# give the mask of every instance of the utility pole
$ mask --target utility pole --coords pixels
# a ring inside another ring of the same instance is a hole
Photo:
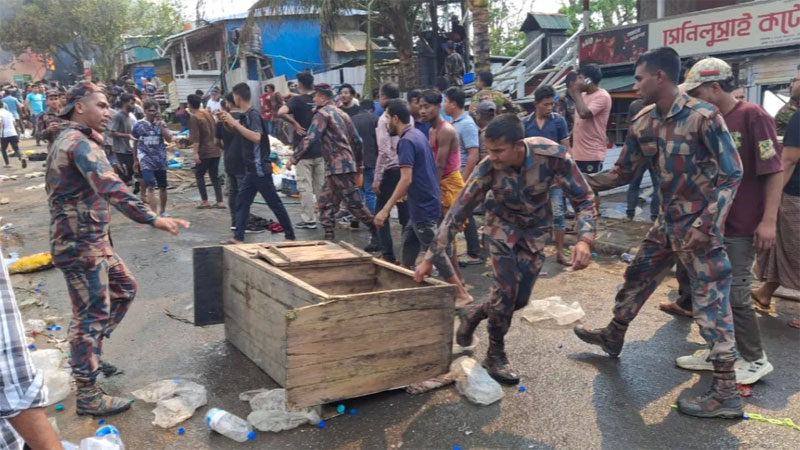
[[[438,10],[437,0],[431,0],[429,5],[431,21],[431,28],[433,36],[432,40],[432,44],[434,55],[434,74],[433,78],[434,82],[439,77],[439,64],[438,59],[440,43],[439,42]]]
[[[373,67],[372,42],[372,22],[371,17],[374,0],[370,0],[367,4],[367,31],[366,54],[366,69],[363,93],[365,98],[371,98],[372,94],[373,76],[374,76]]]
[[[590,23],[589,19],[590,11],[590,0],[583,0],[582,2],[583,6],[583,10],[582,21],[584,28],[585,31],[589,31],[589,27]]]

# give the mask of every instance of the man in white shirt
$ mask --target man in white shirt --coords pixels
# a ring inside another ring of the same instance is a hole
[[[27,167],[27,162],[25,158],[23,158],[18,145],[19,138],[15,126],[15,119],[12,113],[6,109],[4,104],[0,101],[0,145],[2,150],[2,154],[4,162],[4,168],[10,168],[9,160],[7,152],[9,144],[15,152],[15,154],[20,160],[23,168]]]
[[[216,87],[211,90],[211,98],[209,98],[206,104],[206,109],[213,114],[217,111],[221,110],[221,104],[220,91]]]

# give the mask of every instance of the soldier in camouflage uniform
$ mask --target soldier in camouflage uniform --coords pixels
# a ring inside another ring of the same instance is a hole
[[[49,150],[58,135],[67,123],[56,115],[61,108],[60,93],[57,89],[51,89],[47,91],[46,97],[47,109],[39,118],[38,131],[38,139],[47,141]]]
[[[791,118],[798,109],[800,109],[800,66],[799,64],[797,73],[790,83],[790,101],[779,110],[775,117],[778,138],[782,139],[786,131],[786,129]]]
[[[77,385],[77,414],[107,415],[125,411],[131,406],[128,400],[106,395],[95,382],[99,372],[103,340],[109,336],[123,318],[136,292],[136,282],[120,258],[115,255],[109,233],[110,204],[131,219],[177,235],[180,226],[189,227],[188,222],[176,219],[159,218],[133,195],[111,168],[102,148],[103,138],[101,134],[110,119],[106,96],[93,83],[81,82],[70,90],[67,104],[58,115],[68,122],[53,144],[46,163],[46,189],[51,215],[50,239],[54,265],[62,270],[66,279],[73,310],[69,331],[72,369]]]
[[[446,51],[447,55],[445,59],[444,70],[445,76],[450,86],[463,86],[463,77],[465,73],[465,66],[463,58],[455,49],[455,43],[449,39],[446,44]]]
[[[442,254],[477,206],[484,201],[485,211],[484,236],[488,242],[494,273],[494,279],[489,300],[481,305],[467,307],[463,312],[456,337],[458,345],[468,348],[473,346],[473,333],[481,321],[488,318],[489,348],[484,364],[491,376],[501,383],[516,384],[519,378],[508,362],[504,347],[504,338],[510,326],[513,312],[527,304],[537,277],[545,259],[543,251],[551,230],[551,210],[549,200],[549,188],[554,183],[559,183],[576,208],[578,242],[575,246],[571,262],[574,270],[584,269],[590,261],[595,225],[593,195],[582,175],[564,147],[548,139],[539,137],[524,138],[524,130],[521,120],[515,114],[503,114],[491,121],[485,132],[485,142],[489,156],[478,164],[444,219],[423,261],[416,269],[415,278],[419,282],[431,271],[433,259]]]
[[[325,240],[334,240],[335,219],[340,203],[344,200],[350,213],[361,223],[365,224],[370,230],[374,241],[376,237],[376,228],[373,222],[373,216],[365,205],[360,194],[360,184],[357,180],[363,174],[363,164],[362,141],[349,116],[332,102],[333,92],[328,84],[320,84],[315,87],[314,101],[317,107],[306,135],[290,160],[290,167],[302,158],[307,149],[320,142],[325,165],[326,176],[321,195],[318,199],[321,223],[325,231]]]
[[[624,276],[625,281],[615,300],[614,317],[608,327],[592,330],[576,326],[575,333],[586,342],[598,345],[613,358],[621,352],[627,327],[673,265],[676,255],[684,264],[691,278],[693,315],[711,349],[709,357],[714,367],[714,381],[710,391],[696,398],[682,398],[678,403],[679,412],[695,416],[733,418],[742,416],[742,404],[737,389],[734,368],[736,353],[730,295],[732,268],[723,243],[724,226],[727,214],[743,174],[741,160],[720,113],[711,105],[681,93],[676,84],[680,73],[680,62],[677,53],[668,46],[647,52],[637,60],[635,73],[637,93],[647,106],[634,117],[621,155],[610,171],[586,177],[593,190],[600,191],[627,184],[651,160],[658,177],[658,186],[661,197],[661,211]]]
[[[481,101],[488,100],[493,102],[496,106],[496,110],[498,114],[507,113],[513,113],[517,112],[517,108],[511,99],[504,95],[501,91],[492,89],[493,77],[491,71],[485,70],[477,73],[477,77],[476,84],[478,88],[478,92],[473,95],[470,107],[470,113],[475,117],[477,108]]]

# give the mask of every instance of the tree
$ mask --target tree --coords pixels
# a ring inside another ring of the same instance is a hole
[[[29,48],[38,53],[48,52],[54,54],[62,52],[75,59],[76,65],[68,69],[77,75],[82,72],[82,61],[95,60],[93,73],[104,79],[111,78],[120,64],[124,53],[136,47],[154,48],[167,36],[180,30],[183,20],[177,0],[7,0],[10,17],[0,29],[0,46],[15,53],[21,53]],[[126,43],[124,36],[141,36],[136,43]]]
[[[472,14],[475,61],[475,71],[490,69],[490,34],[489,30],[490,24],[490,17],[489,0],[468,0],[468,7]]]
[[[416,65],[413,58],[414,38],[419,22],[420,13],[426,1],[422,0],[373,0],[372,5],[373,14],[372,19],[375,30],[384,30],[384,35],[392,44],[398,52],[401,89],[406,89],[414,85],[417,77]],[[367,10],[368,0],[298,0],[293,2],[293,6],[287,6],[285,0],[259,0],[251,8],[251,16],[259,14],[269,15],[274,14],[284,14],[289,10],[301,11],[318,16],[321,25],[323,38],[330,38],[335,31],[338,17],[344,10],[357,9]]]
[[[502,56],[514,56],[525,47],[525,34],[519,31],[521,24],[517,14],[512,17],[509,7],[506,2],[501,2],[494,1],[489,8],[489,31],[491,47],[491,54]]]
[[[590,3],[590,29],[596,30],[628,24],[635,22],[637,17],[636,0],[592,0]],[[582,16],[582,0],[562,0],[563,5],[559,12],[568,16],[572,27],[571,31],[576,30],[581,22]]]

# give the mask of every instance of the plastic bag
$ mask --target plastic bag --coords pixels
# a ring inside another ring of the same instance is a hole
[[[47,324],[44,320],[36,319],[28,319],[26,322],[26,329],[31,332],[36,331],[34,332],[41,333],[46,329]]]
[[[554,319],[558,325],[566,325],[578,321],[584,317],[585,313],[579,303],[576,301],[571,304],[567,304],[558,295],[540,300],[535,300],[517,313],[524,319],[530,322],[535,322],[550,319]]]
[[[8,266],[9,274],[26,273],[47,269],[53,267],[52,255],[48,252],[26,256],[19,259],[19,260]]]
[[[139,390],[131,392],[134,396],[148,403],[157,403],[153,411],[155,416],[153,424],[164,428],[171,427],[191,417],[197,409],[207,403],[207,392],[204,386],[190,381],[178,379],[170,379],[152,383]]]
[[[265,388],[259,388],[261,389],[257,389],[243,392],[239,394],[239,398],[241,401],[250,402],[255,396],[264,392],[268,392],[269,390]]]
[[[72,383],[71,370],[63,368],[63,363],[66,356],[60,350],[54,349],[43,349],[30,352],[31,360],[35,368],[43,372],[44,384],[47,391],[47,406],[57,403],[65,399],[70,394]]]
[[[275,389],[262,392],[256,395],[249,401],[253,412],[248,415],[247,420],[250,425],[260,431],[268,431],[275,432],[292,429],[307,423],[314,424],[319,423],[321,419],[316,411],[310,408],[304,408],[296,410],[288,410],[286,407],[286,393],[285,389]]]
[[[36,368],[40,370],[57,370],[62,369],[64,359],[66,355],[57,349],[41,349],[30,352],[31,361]]]
[[[460,357],[451,364],[451,372],[454,373],[456,381],[456,390],[471,402],[481,405],[489,405],[503,398],[504,394],[501,387],[476,360],[468,357]]]

